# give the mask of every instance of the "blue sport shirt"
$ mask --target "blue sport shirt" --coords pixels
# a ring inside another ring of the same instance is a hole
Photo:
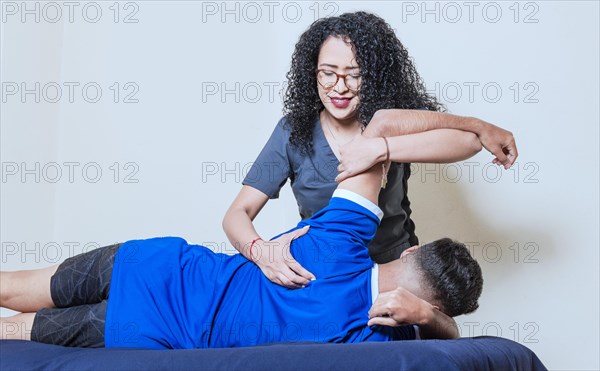
[[[310,225],[308,233],[292,242],[291,253],[297,261],[315,275],[317,279],[300,289],[289,289],[270,282],[256,265],[240,255],[228,255],[214,252],[203,246],[189,244],[181,238],[169,237],[128,241],[120,247],[114,263],[105,326],[105,347],[139,347],[157,349],[237,347],[273,342],[304,341],[339,342],[385,341],[416,338],[412,326],[396,328],[377,326],[367,326],[369,310],[374,300],[371,291],[371,275],[373,263],[368,254],[367,245],[374,235],[383,213],[378,207],[361,196],[349,191],[337,190],[326,207],[309,219],[300,222],[294,229]]]

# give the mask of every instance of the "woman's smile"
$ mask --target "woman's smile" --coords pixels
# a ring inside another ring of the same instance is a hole
[[[353,97],[330,97],[331,101],[332,104],[337,108],[341,108],[341,109],[345,108],[349,106],[350,102]]]

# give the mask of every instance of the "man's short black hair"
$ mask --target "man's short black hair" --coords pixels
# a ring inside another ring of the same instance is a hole
[[[482,292],[483,282],[482,272],[478,263],[471,255],[465,245],[447,238],[443,238],[423,245],[415,251],[415,260],[428,286],[432,288],[434,297],[442,306],[441,311],[452,317],[473,312],[479,307],[478,300]]]

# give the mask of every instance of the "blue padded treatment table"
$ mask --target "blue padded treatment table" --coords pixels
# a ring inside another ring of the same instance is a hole
[[[319,370],[323,369],[360,370],[547,370],[536,355],[525,346],[504,338],[486,336],[451,340],[422,340],[344,344],[316,343],[275,343],[251,347],[210,349],[168,350],[85,348],[72,348],[18,340],[0,340],[0,370],[46,370],[50,369],[89,370],[167,370],[190,369],[197,370]]]

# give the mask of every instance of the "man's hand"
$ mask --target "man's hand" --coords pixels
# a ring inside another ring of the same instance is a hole
[[[495,156],[493,163],[504,166],[506,170],[514,164],[518,156],[516,145],[512,133],[487,122],[473,117],[458,116],[446,113],[423,110],[383,109],[376,112],[364,131],[363,135],[372,137],[379,136],[391,137],[419,133],[439,129],[452,129],[466,131],[476,134],[484,147]]]
[[[502,165],[506,169],[513,165],[518,156],[518,153],[514,138],[512,133],[487,122],[479,120],[479,125],[481,128],[477,130],[477,134],[484,148],[485,148],[495,156],[493,163],[497,165]]]
[[[376,325],[389,326],[393,327],[410,324],[426,325],[430,323],[434,316],[434,306],[401,287],[399,287],[394,290],[380,293],[374,303],[369,312],[369,317],[368,326]]]
[[[299,288],[304,286],[314,279],[314,275],[301,266],[294,258],[290,251],[291,242],[307,233],[309,229],[309,225],[283,235],[271,241],[257,241],[252,248],[252,256],[253,260],[269,280],[284,287],[293,288]]]
[[[381,138],[369,138],[358,134],[353,140],[343,146],[339,149],[341,157],[338,169],[339,173],[335,180],[339,183],[347,178],[363,172],[369,169],[378,162],[385,160],[386,154],[386,148],[385,141]]]

